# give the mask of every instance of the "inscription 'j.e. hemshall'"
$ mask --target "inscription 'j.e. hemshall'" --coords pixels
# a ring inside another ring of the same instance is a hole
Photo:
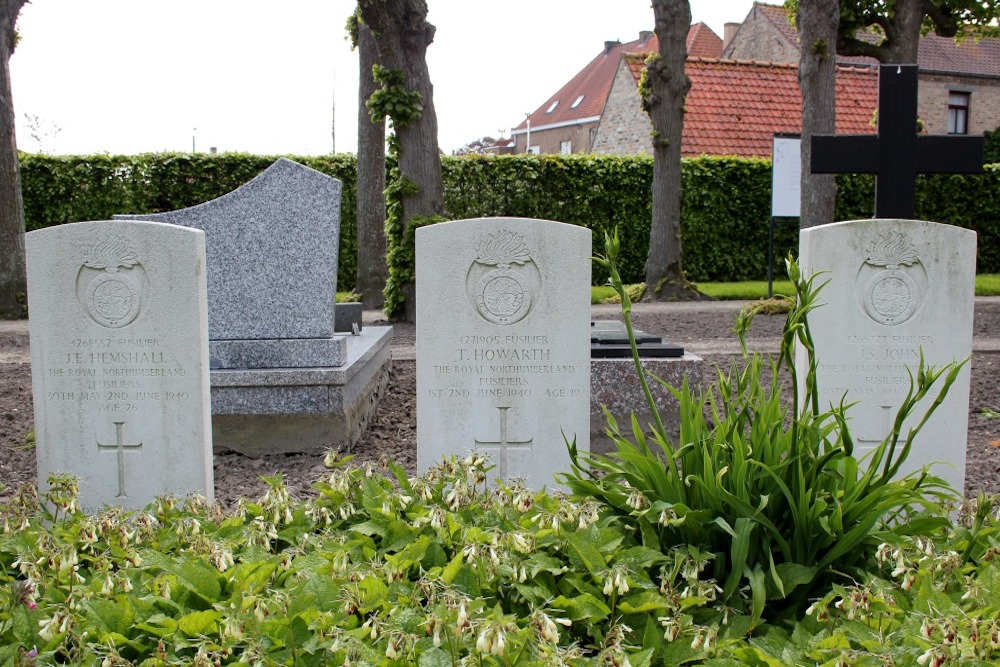
[[[51,473],[69,473],[80,478],[78,505],[88,511],[99,511],[105,504],[141,509],[160,495],[200,493],[211,502],[213,494],[204,231],[160,223],[100,221],[59,225],[26,234],[32,368],[39,490],[45,493]]]

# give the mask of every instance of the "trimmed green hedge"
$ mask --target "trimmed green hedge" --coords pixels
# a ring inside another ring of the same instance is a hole
[[[619,225],[623,241],[621,260],[622,278],[629,283],[643,281],[651,214],[652,159],[646,156],[481,156],[444,157],[445,209],[450,219],[494,216],[537,217],[589,227],[600,239],[603,232]],[[266,168],[277,156],[163,154],[128,156],[22,156],[21,169],[26,221],[29,230],[70,221],[107,219],[116,213],[144,213],[171,210],[201,203],[231,191]],[[685,272],[693,281],[730,281],[766,278],[771,173],[769,160],[726,157],[704,157],[684,160],[682,171],[682,232]],[[918,179],[916,209],[918,217],[975,229],[979,234],[979,273],[1000,273],[1000,165],[990,165],[982,176],[929,176]],[[351,154],[320,157],[288,157],[339,179],[344,183],[341,228],[341,254],[338,288],[351,289],[356,275],[356,160]],[[874,180],[864,175],[840,176],[836,218],[842,220],[872,217]],[[780,259],[797,248],[797,229],[793,223],[776,227],[775,256]],[[604,283],[606,276],[595,266],[594,284]]]
[[[132,156],[110,155],[68,156],[22,155],[20,163],[26,225],[28,231],[66,222],[110,219],[114,214],[163,212],[192,206],[224,195],[255,177],[279,157],[232,153],[219,155],[159,153]],[[352,154],[320,157],[285,156],[302,164],[342,180],[342,219],[338,289],[352,289],[356,278],[356,159]]]

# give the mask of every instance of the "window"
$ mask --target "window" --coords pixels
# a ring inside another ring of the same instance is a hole
[[[573,103],[571,106],[571,109],[576,109],[584,99],[585,95],[580,95]]]
[[[533,145],[528,147],[527,152],[527,153],[535,155],[540,155],[540,145]]]
[[[560,148],[560,154],[567,155],[572,153],[572,146],[571,141],[561,141]]]
[[[559,100],[555,100],[551,105],[546,111],[545,113],[547,114],[551,114],[559,104]]]
[[[950,91],[948,98],[948,134],[968,134],[968,118],[970,97],[970,93]]]

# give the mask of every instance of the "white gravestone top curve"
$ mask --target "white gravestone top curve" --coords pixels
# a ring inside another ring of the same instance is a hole
[[[909,388],[908,368],[915,376],[922,350],[926,363],[939,367],[971,355],[976,256],[976,234],[971,230],[927,221],[880,219],[839,222],[800,231],[800,265],[806,276],[825,271],[814,283],[829,281],[819,294],[820,305],[808,315],[816,352],[821,409],[838,404],[846,392],[846,403],[858,402],[848,410],[848,422],[858,457],[876,447],[891,430],[894,417]],[[970,369],[966,363],[944,401],[918,435],[902,473],[912,472],[937,461],[931,472],[943,478],[963,492],[967,437]],[[901,441],[929,404],[936,390],[918,408],[902,430]],[[805,356],[800,348],[795,354],[800,377],[805,377]]]
[[[81,478],[79,501],[84,511],[96,512],[105,504],[141,509],[159,495],[199,493],[214,502],[207,326],[205,235],[199,230],[153,222],[100,221],[65,224],[26,234],[29,319],[39,490],[45,493],[51,473],[71,473]]]
[[[554,484],[553,475],[570,470],[563,432],[583,451],[589,451],[589,435],[591,230],[578,226],[536,219],[488,218],[454,221],[422,227],[416,230],[417,347],[417,466],[421,473],[450,455],[464,456],[474,450],[487,454],[494,465],[493,477],[524,479],[532,489]]]

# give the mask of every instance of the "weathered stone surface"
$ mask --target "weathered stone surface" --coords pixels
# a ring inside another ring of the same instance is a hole
[[[327,175],[281,157],[275,163],[243,186],[214,200],[185,209],[154,214],[114,216],[118,218],[152,220],[202,229],[206,235],[208,279],[210,357],[227,367],[222,360],[240,360],[260,368],[286,367],[294,362],[298,367],[326,365],[343,353],[339,343],[331,340],[335,329],[335,303],[340,226],[341,182]],[[269,341],[286,340],[291,349],[285,350]],[[295,339],[310,339],[309,343],[293,347]]]
[[[249,456],[259,456],[272,453],[321,452],[331,447],[350,450],[364,431],[386,387],[391,364],[389,343],[392,336],[392,327],[368,326],[357,336],[351,336],[345,363],[341,367],[237,370],[217,370],[212,372],[213,441],[217,449],[231,449]]]
[[[617,422],[622,433],[634,442],[632,436],[631,417],[633,413],[647,436],[652,433],[653,416],[644,394],[632,359],[601,358],[591,360],[591,404],[590,408],[591,426],[591,451],[598,453],[607,453],[614,450],[613,442],[606,434],[608,423],[603,409],[605,406]],[[701,357],[686,352],[681,358],[642,358],[643,368],[676,388],[680,388],[685,380],[696,391],[705,389],[705,364]],[[679,431],[679,404],[676,398],[661,384],[650,378],[649,385],[654,402],[670,438],[676,438]]]
[[[492,474],[505,478],[523,478],[532,489],[553,485],[553,476],[570,468],[564,438],[575,439],[580,450],[589,451],[590,361],[590,274],[591,232],[585,228],[542,220],[495,218],[457,221],[423,227],[416,231],[417,303],[417,466],[421,473],[451,454],[462,456],[475,449],[489,455],[496,466]]]
[[[100,221],[60,225],[28,233],[26,239],[32,368],[39,489],[46,491],[50,473],[68,472],[81,478],[79,502],[86,511],[96,511],[106,504],[140,509],[159,495],[198,493],[213,501],[213,480],[209,388],[204,232],[161,223]]]
[[[816,351],[821,410],[840,403],[858,402],[848,410],[848,422],[858,453],[874,449],[891,430],[897,411],[910,386],[910,372],[915,373],[921,356],[936,367],[965,359],[971,354],[976,255],[976,233],[966,229],[924,221],[882,219],[842,222],[803,230],[800,235],[800,263],[807,276],[825,271],[815,282],[830,280],[819,296],[823,305],[814,310],[809,319]],[[968,417],[969,367],[965,365],[947,397],[916,438],[903,473],[940,461],[932,470],[959,490],[963,490]],[[795,356],[801,378],[805,376],[805,356],[800,348]],[[915,420],[911,418],[903,425],[900,448]],[[916,411],[918,419],[930,402],[930,396]]]

